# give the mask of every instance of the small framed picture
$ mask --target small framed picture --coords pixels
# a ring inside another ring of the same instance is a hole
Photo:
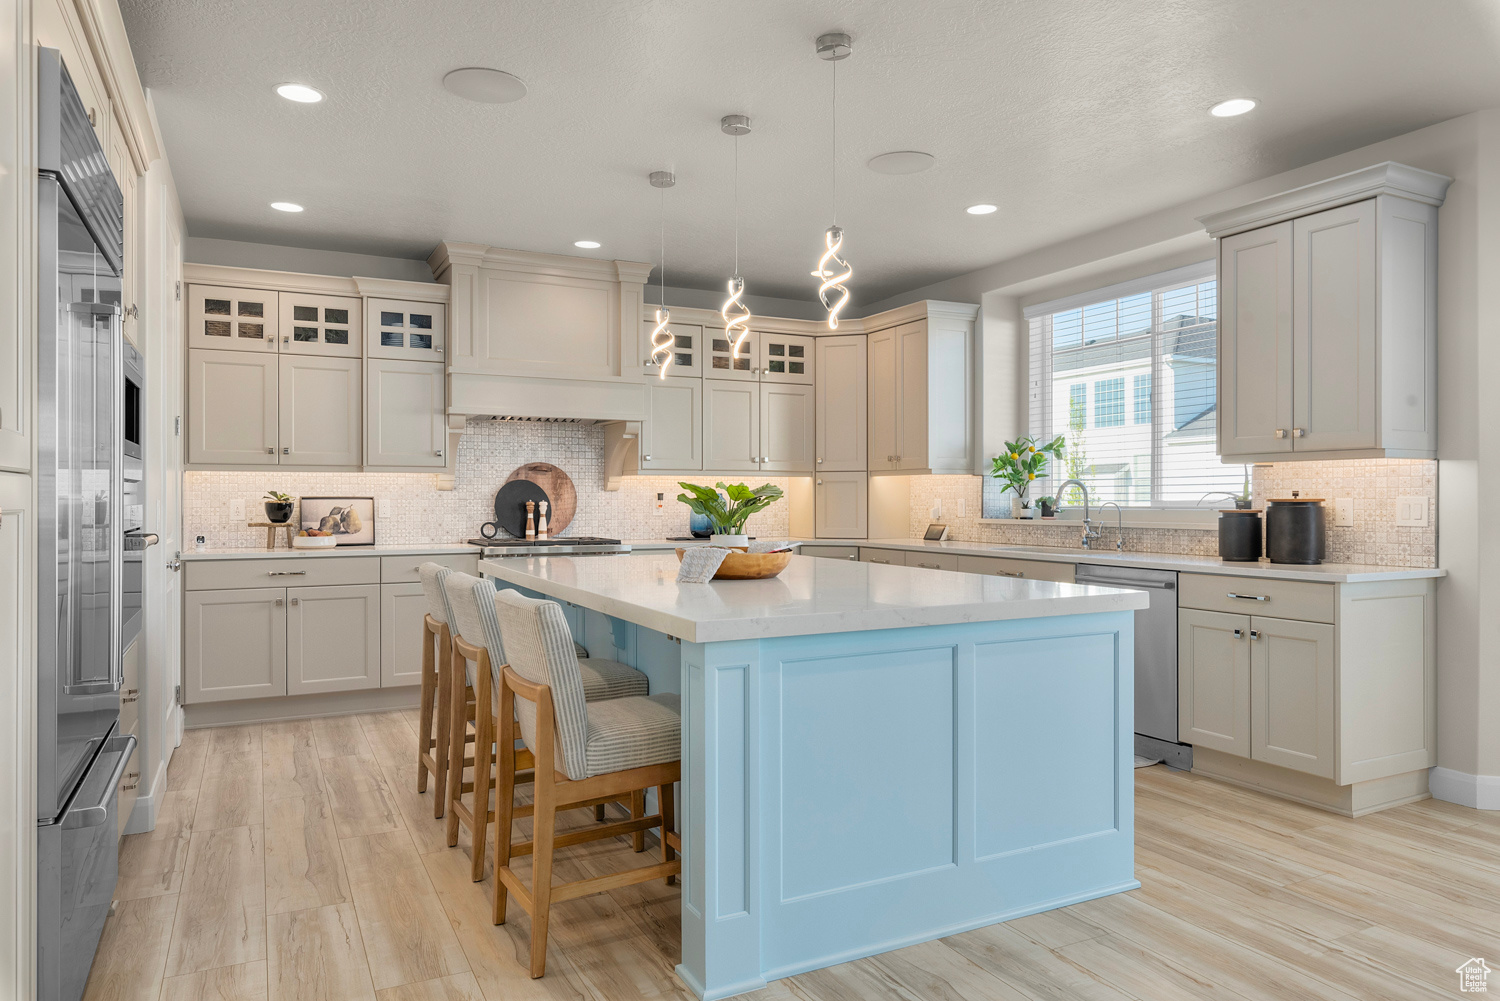
[[[375,545],[374,514],[374,497],[302,497],[300,501],[300,527],[304,530],[316,529],[331,534],[339,546]]]

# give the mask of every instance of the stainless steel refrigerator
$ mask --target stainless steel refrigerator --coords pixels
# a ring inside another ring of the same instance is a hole
[[[118,862],[117,784],[134,748],[135,737],[118,735],[122,624],[121,409],[122,405],[121,276],[123,249],[123,198],[75,89],[55,50],[41,49],[38,60],[38,428],[37,609],[38,997],[43,1001],[79,1001],[116,886]]]

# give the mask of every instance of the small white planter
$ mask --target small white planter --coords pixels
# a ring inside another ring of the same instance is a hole
[[[743,534],[731,535],[712,534],[709,541],[711,545],[732,548],[737,547],[748,548],[750,540],[748,536]]]
[[[1018,495],[1013,492],[1010,496],[1010,517],[1013,519],[1024,519],[1030,517],[1029,511],[1024,505],[1023,499]]]

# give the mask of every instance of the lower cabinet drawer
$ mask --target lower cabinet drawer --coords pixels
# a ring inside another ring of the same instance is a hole
[[[957,569],[962,572],[1026,579],[1074,583],[1076,567],[1071,563],[1016,559],[995,557],[959,556]]]
[[[1314,582],[1292,581],[1235,576],[1183,573],[1179,575],[1179,606],[1232,613],[1270,616],[1285,619],[1330,623],[1334,621],[1335,585]]]
[[[420,583],[418,569],[423,563],[432,562],[447,568],[477,576],[478,553],[463,553],[461,554],[388,556],[379,558],[381,584],[404,583]]]
[[[242,588],[270,588],[366,584],[377,584],[380,580],[380,559],[369,556],[332,557],[302,557],[290,556],[258,559],[188,561],[185,588],[189,591]]]
[[[893,565],[906,565],[905,554],[902,550],[879,549],[859,547],[859,561],[864,562]]]
[[[860,550],[857,546],[825,545],[804,545],[798,548],[798,554],[807,556],[848,560],[858,560]]]
[[[950,553],[932,552],[906,551],[905,556],[905,564],[909,567],[955,571],[959,570],[959,556]]]

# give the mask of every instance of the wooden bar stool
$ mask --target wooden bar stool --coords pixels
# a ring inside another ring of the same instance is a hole
[[[469,830],[473,847],[471,876],[474,881],[482,881],[489,826],[498,816],[490,804],[490,791],[498,786],[494,775],[496,726],[493,716],[492,665],[505,663],[497,627],[486,628],[485,615],[493,619],[494,586],[490,581],[455,572],[443,580],[451,615],[453,677],[455,686],[450,703],[447,837],[449,846],[457,845],[461,825]],[[602,701],[648,694],[646,675],[629,666],[601,658],[580,658],[564,623],[568,649],[581,676],[587,700]],[[463,782],[463,745],[458,736],[472,719],[476,728],[473,781]],[[530,753],[521,751],[506,779],[509,787],[530,780]],[[461,702],[457,694],[460,663],[463,667],[466,695]],[[628,805],[634,818],[644,812],[643,803]],[[599,808],[616,798],[603,797],[590,804]],[[463,803],[462,795],[472,791],[472,804]]]
[[[430,561],[419,566],[418,571],[428,608],[424,618],[419,728],[420,732],[417,766],[417,787],[419,793],[426,792],[429,772],[435,783],[434,818],[443,818],[446,805],[447,772],[449,764],[449,732],[452,718],[449,702],[454,683],[451,670],[452,654],[448,604],[442,582],[455,571]],[[465,743],[470,738],[461,730]]]
[[[493,922],[503,924],[510,895],[532,918],[530,976],[543,976],[551,904],[659,878],[672,882],[681,871],[680,840],[674,830],[674,783],[680,780],[681,725],[679,696],[670,693],[591,702],[586,699],[578,661],[570,655],[566,620],[556,602],[527,598],[510,589],[496,594],[493,611],[510,663],[493,667],[494,681],[480,677],[479,705],[484,706],[487,687],[498,687],[494,716],[498,723],[499,784]],[[624,834],[639,834],[652,827],[661,828],[662,862],[626,871],[558,884],[551,882],[555,849]],[[632,798],[651,786],[658,790],[660,813],[559,835],[555,831],[556,813],[606,799]],[[512,820],[522,812],[514,807],[512,777],[521,758],[515,750],[517,729],[534,766],[533,841],[512,842]],[[510,866],[511,858],[532,854],[533,884],[528,890]]]

